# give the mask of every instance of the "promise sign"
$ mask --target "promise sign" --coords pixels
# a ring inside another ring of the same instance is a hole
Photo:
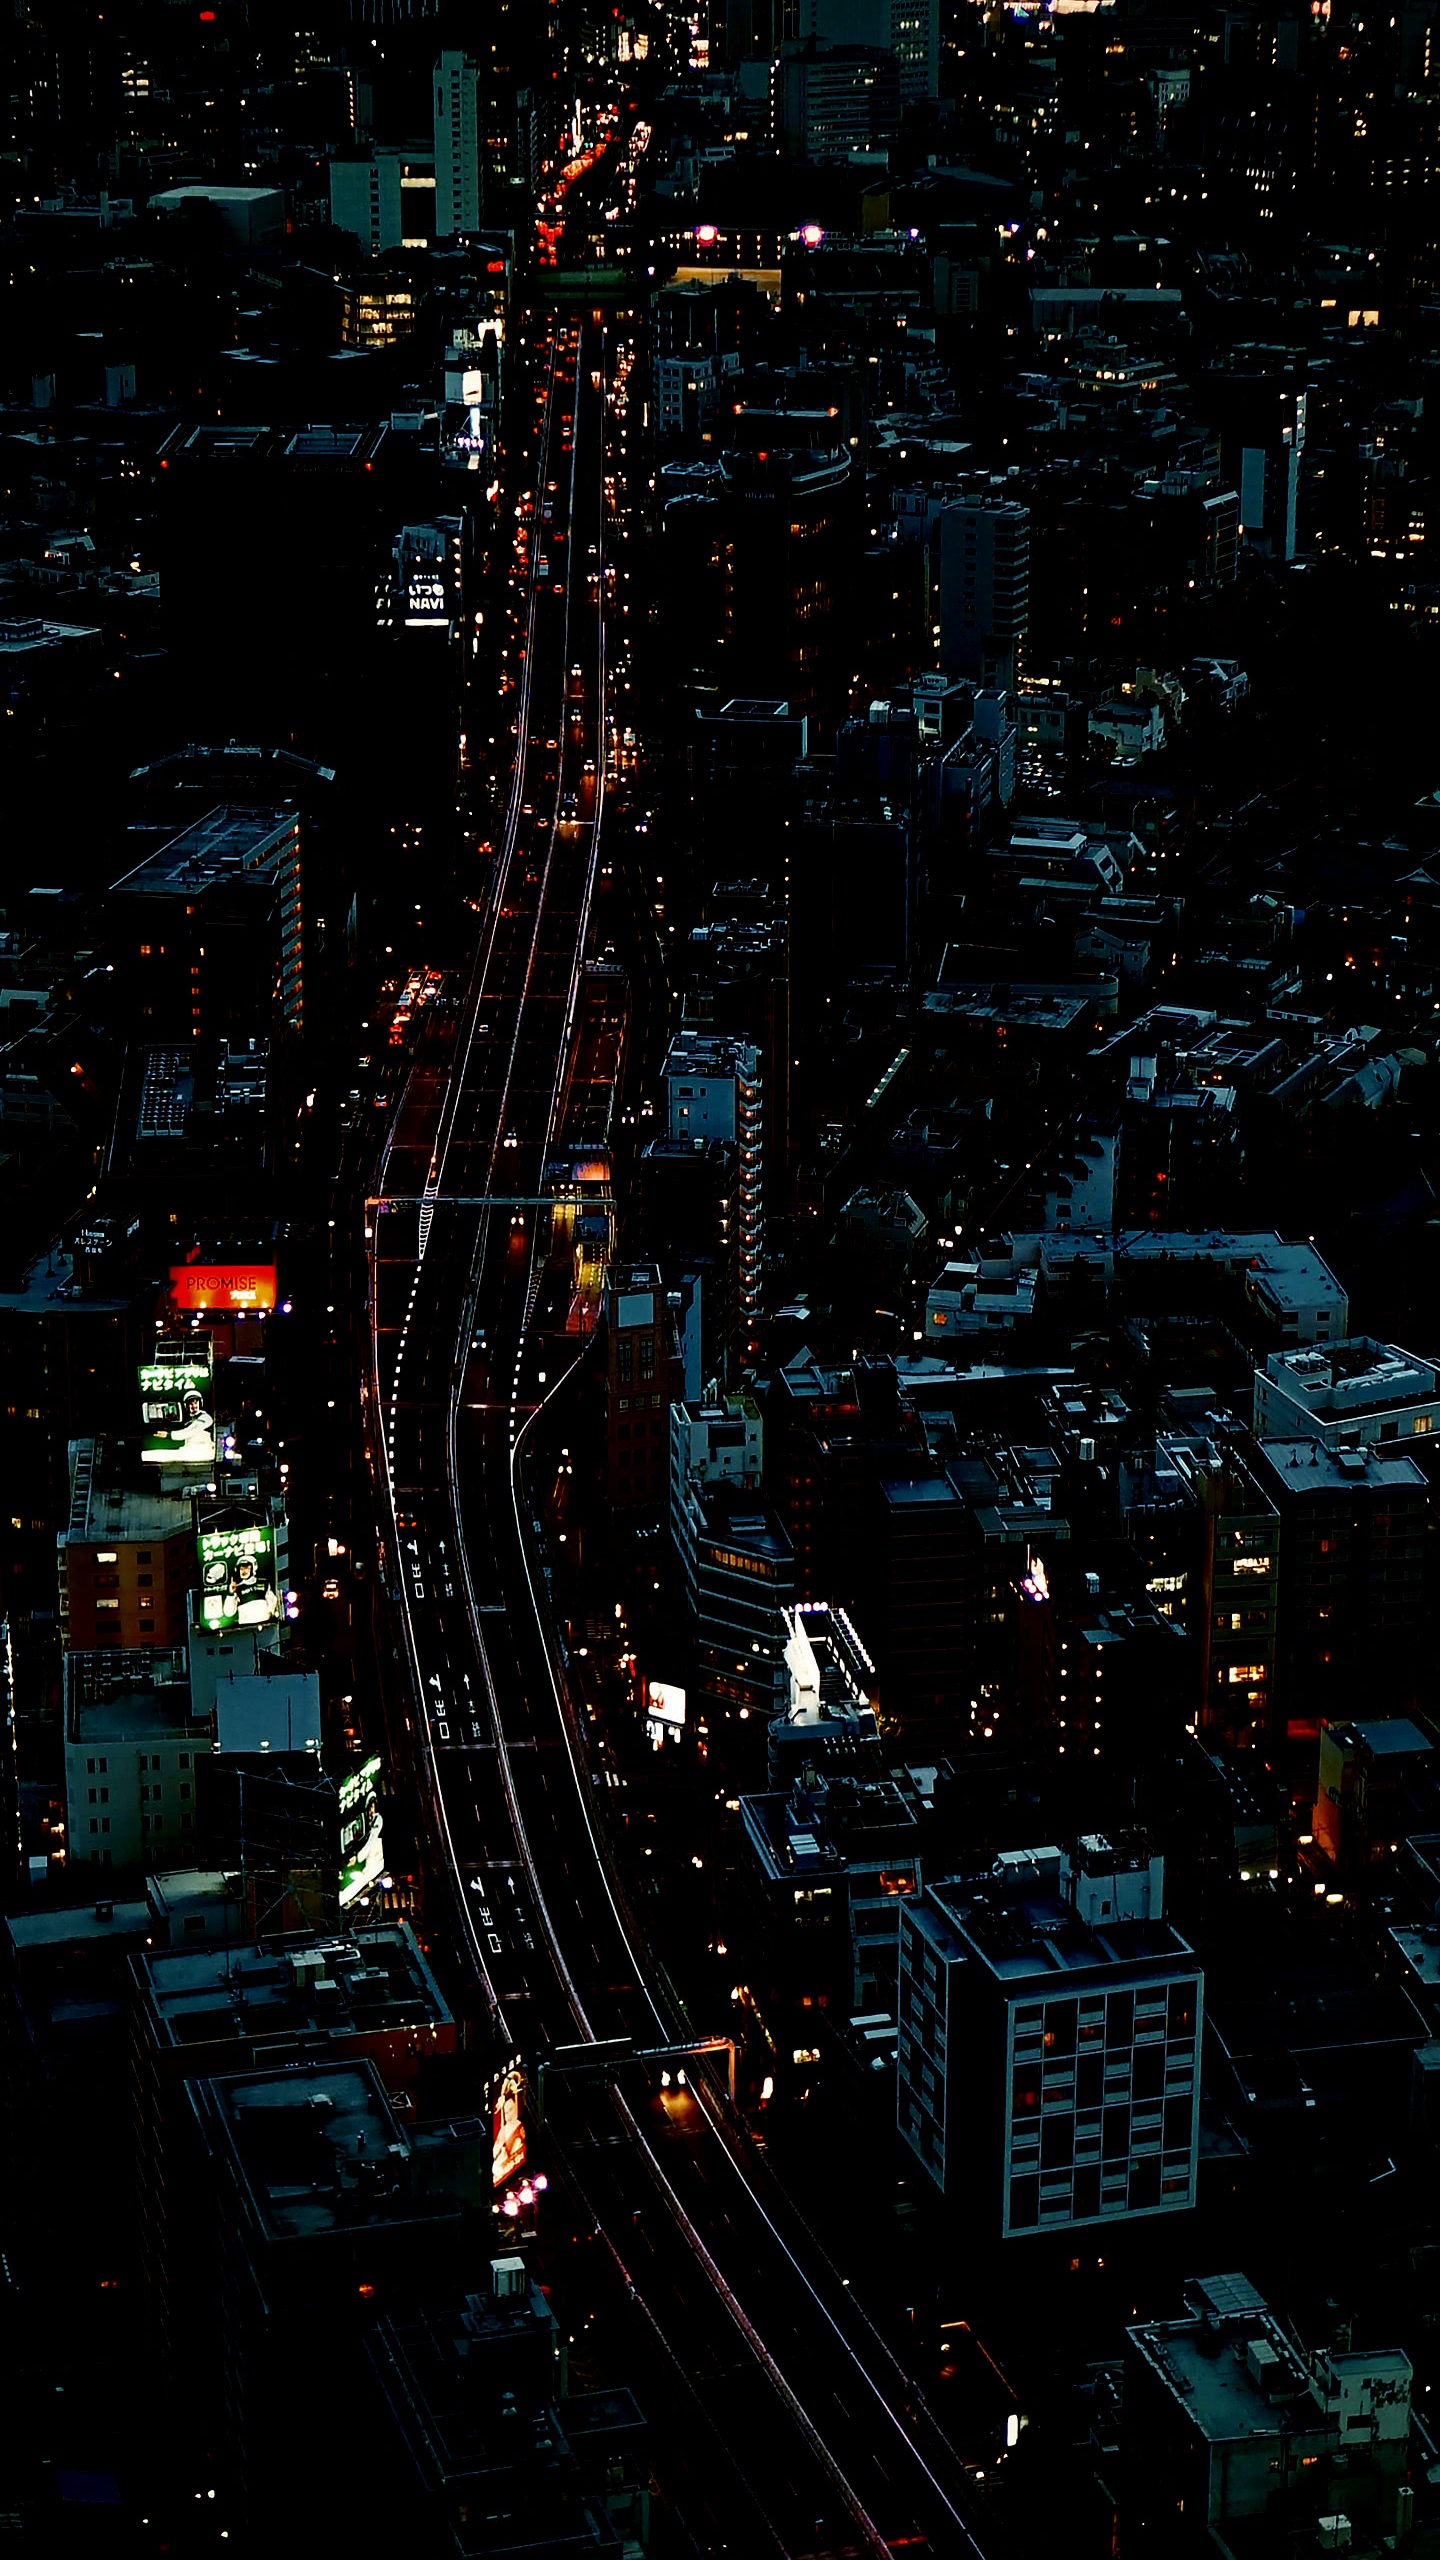
[[[178,1312],[269,1311],[276,1307],[276,1266],[256,1263],[241,1264],[188,1263],[170,1268],[169,1279],[171,1295]]]

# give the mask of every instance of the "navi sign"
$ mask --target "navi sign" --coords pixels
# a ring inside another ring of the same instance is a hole
[[[138,1373],[142,1430],[142,1459],[144,1463],[213,1469],[216,1447],[211,1366],[208,1356],[141,1365]]]
[[[377,1792],[381,1769],[379,1757],[371,1757],[360,1767],[345,1773],[338,1785],[341,1859],[339,1902],[341,1909],[349,1907],[382,1874],[384,1865],[382,1826]]]
[[[240,1528],[203,1532],[197,1540],[201,1577],[201,1615],[205,1626],[217,1630],[265,1624],[279,1615],[274,1533],[267,1525],[248,1525]]]

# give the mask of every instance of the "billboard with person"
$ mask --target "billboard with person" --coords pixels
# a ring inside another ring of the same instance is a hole
[[[143,1364],[138,1371],[144,1463],[213,1469],[216,1451],[211,1362],[208,1356],[194,1355],[181,1360]]]
[[[280,1615],[274,1532],[268,1525],[253,1525],[202,1532],[198,1540],[201,1583],[201,1616],[206,1627],[222,1630],[238,1625],[259,1626]]]
[[[492,2182],[498,2190],[525,2165],[527,2150],[524,2114],[525,2080],[523,2070],[515,2062],[497,2078],[492,2089]]]

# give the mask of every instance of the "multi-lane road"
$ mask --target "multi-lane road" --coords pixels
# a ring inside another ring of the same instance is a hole
[[[519,501],[518,610],[500,716],[515,719],[512,785],[502,836],[474,893],[479,921],[449,1058],[414,1069],[392,1122],[369,1224],[371,1351],[368,1414],[413,1697],[410,1744],[432,1865],[498,2043],[535,2061],[557,2047],[627,2037],[646,2048],[702,2033],[723,2022],[687,2017],[628,1909],[611,1860],[560,1635],[548,1606],[545,1540],[528,1485],[531,1457],[552,1466],[574,1425],[582,1337],[564,1332],[566,1291],[546,1264],[545,1171],[563,1121],[605,820],[609,664],[621,624],[607,450],[622,338],[592,318],[556,323],[532,348],[532,484]],[[551,2079],[551,2153],[635,2312],[658,2464],[697,2549],[976,2551],[975,2495],[943,2436],[725,2103],[722,2073],[662,2098],[638,2065]],[[856,2214],[865,2213],[865,2163],[856,2162]]]

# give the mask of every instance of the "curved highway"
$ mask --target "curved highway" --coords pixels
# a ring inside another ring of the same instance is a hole
[[[476,1973],[498,2045],[535,2060],[558,2046],[629,2037],[640,2048],[706,2033],[719,2022],[688,2019],[628,1912],[612,1865],[548,1598],[544,1541],[526,1480],[532,1454],[552,1465],[566,1439],[584,1338],[564,1330],[569,1280],[549,1265],[545,1181],[570,1069],[605,805],[607,641],[614,611],[606,488],[607,399],[615,351],[598,319],[556,323],[533,367],[533,490],[518,509],[524,597],[510,656],[515,742],[511,788],[448,1065],[414,1070],[391,1127],[369,1229],[372,1364],[368,1408],[413,1694],[413,1756],[434,1866]],[[698,2549],[976,2552],[977,2499],[948,2443],[730,2113],[718,2083],[697,2067],[686,2096],[660,2100],[637,2065],[551,2079],[548,2136],[654,2346],[645,2392],[666,2397],[656,2450]]]

